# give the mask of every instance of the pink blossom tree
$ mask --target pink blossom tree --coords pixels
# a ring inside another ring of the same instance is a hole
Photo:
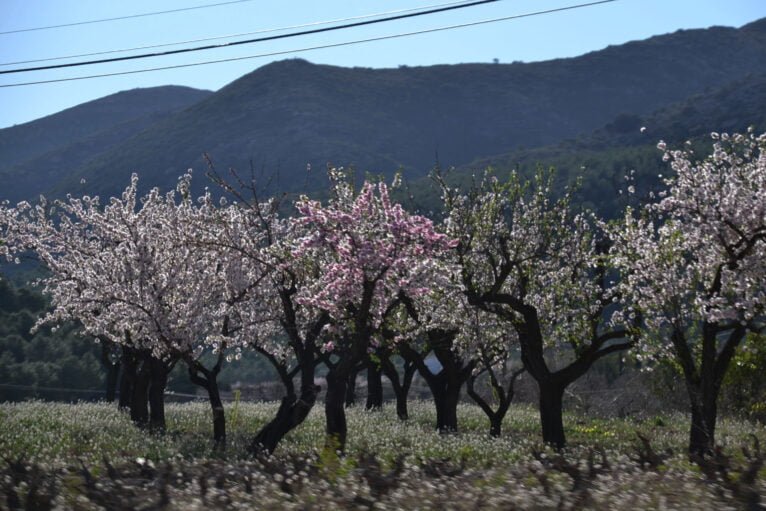
[[[643,320],[638,356],[651,359],[669,357],[677,362],[683,373],[691,408],[690,453],[700,455],[714,449],[718,397],[725,374],[737,349],[745,342],[747,332],[761,330],[766,299],[766,135],[757,136],[751,132],[746,135],[715,134],[712,154],[697,162],[691,150],[668,150],[664,143],[659,144],[676,175],[666,180],[667,189],[660,193],[661,200],[636,214],[629,209],[623,226],[614,232],[613,258],[624,275],[623,292],[636,307],[626,314],[640,314]]]
[[[299,225],[310,228],[293,252],[293,256],[319,262],[317,278],[298,289],[296,301],[302,305],[326,312],[330,318],[324,343],[320,348],[325,354],[328,368],[325,410],[329,445],[344,449],[347,432],[344,407],[346,386],[350,372],[375,348],[387,342],[382,333],[385,321],[401,303],[401,295],[416,298],[424,295],[443,278],[438,259],[454,245],[447,236],[437,233],[431,221],[424,217],[407,213],[400,205],[391,202],[386,185],[365,182],[357,195],[341,171],[332,171],[333,197],[326,206],[303,197],[295,204],[300,215],[293,220]]]

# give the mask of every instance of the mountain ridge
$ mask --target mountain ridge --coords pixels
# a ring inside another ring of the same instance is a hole
[[[301,59],[289,59],[262,66],[209,95],[146,126],[57,176],[48,167],[49,187],[57,196],[74,190],[103,195],[119,193],[132,172],[138,171],[144,186],[171,187],[186,168],[206,169],[203,152],[221,169],[236,168],[245,173],[252,167],[262,183],[270,183],[270,191],[308,191],[324,184],[322,172],[307,173],[307,165],[319,170],[328,163],[388,174],[402,168],[413,177],[425,174],[437,160],[444,165],[464,165],[492,154],[499,154],[523,147],[542,147],[597,130],[622,114],[640,116],[754,74],[766,73],[766,19],[738,28],[720,27],[682,31],[609,47],[577,57],[530,63],[441,65],[390,69],[350,68],[313,64]],[[196,179],[198,187],[204,186],[205,179]],[[77,186],[83,177],[87,181],[84,187]],[[9,174],[4,163],[0,173]],[[24,173],[35,170],[27,164]]]

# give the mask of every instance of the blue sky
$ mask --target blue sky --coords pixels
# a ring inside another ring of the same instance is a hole
[[[270,61],[299,56],[313,62],[344,66],[387,67],[480,62],[536,61],[574,56],[609,46],[673,31],[719,25],[736,27],[766,16],[766,0],[621,0],[611,3],[564,12],[366,44],[244,60],[236,62],[113,77],[0,89],[0,128],[26,122],[84,102],[127,89],[173,84],[215,90]],[[48,30],[0,35],[0,63],[134,47],[254,31],[445,3],[450,0],[363,0],[283,1],[249,0],[243,2],[184,12]],[[502,0],[495,3],[419,18],[285,40],[165,57],[60,70],[0,75],[0,85],[123,71],[283,51],[425,29],[574,5],[588,0]],[[223,0],[134,0],[130,2],[111,0],[1,0],[0,32],[215,3]]]

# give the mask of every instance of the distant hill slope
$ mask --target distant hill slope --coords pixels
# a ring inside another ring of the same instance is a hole
[[[0,199],[17,199],[38,193],[69,174],[95,156],[115,145],[120,143],[163,118],[209,96],[213,92],[177,86],[164,86],[151,88],[128,90],[76,106],[58,113],[33,121],[0,130],[0,179],[4,184]]]
[[[271,191],[312,189],[325,182],[323,168],[327,162],[387,174],[402,166],[412,178],[426,174],[438,157],[442,165],[462,165],[487,155],[506,153],[513,149],[545,146],[598,129],[623,114],[639,116],[754,74],[766,73],[766,21],[762,20],[739,29],[718,27],[702,30],[687,30],[612,47],[575,58],[524,64],[470,64],[391,69],[342,68],[292,60],[277,62],[255,70],[188,108],[167,117],[61,174],[65,178],[47,182],[58,195],[73,190],[106,195],[117,193],[127,184],[130,173],[138,170],[144,186],[172,186],[180,173],[193,166],[200,173],[206,169],[200,155],[208,152],[219,169],[235,167],[247,173],[251,164],[271,185]],[[196,179],[198,187],[207,184],[204,178]],[[308,162],[314,170],[306,176]]]
[[[663,162],[656,145],[662,139],[672,147],[682,147],[687,140],[693,141],[696,152],[702,157],[709,152],[712,142],[709,136],[711,132],[744,132],[752,125],[758,133],[766,131],[766,75],[751,75],[741,80],[690,97],[644,116],[621,114],[603,127],[589,134],[548,146],[514,151],[478,159],[449,172],[449,181],[456,186],[468,186],[472,177],[491,167],[500,178],[515,169],[530,176],[539,165],[544,168],[555,167],[559,184],[570,183],[577,178],[584,180],[577,200],[607,216],[613,216],[626,204],[627,196],[618,192],[627,188],[625,176],[635,169],[634,182],[640,194],[631,200],[641,200],[646,192],[660,185],[659,175],[669,176],[671,171],[667,163]],[[418,210],[427,211],[438,208],[438,194],[428,181],[421,179],[410,184],[416,191],[416,203]]]

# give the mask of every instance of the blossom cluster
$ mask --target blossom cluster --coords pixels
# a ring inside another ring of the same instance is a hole
[[[751,131],[747,134],[713,134],[713,152],[699,162],[691,150],[671,150],[662,142],[659,147],[674,171],[674,176],[665,180],[667,188],[661,200],[640,210],[627,210],[624,220],[611,231],[615,241],[612,251],[614,264],[626,271],[621,287],[651,328],[645,331],[643,349],[650,353],[667,353],[670,336],[655,333],[676,329],[684,330],[699,322],[720,325],[751,327],[764,315],[766,300],[764,277],[766,271],[766,135],[757,136]]]

